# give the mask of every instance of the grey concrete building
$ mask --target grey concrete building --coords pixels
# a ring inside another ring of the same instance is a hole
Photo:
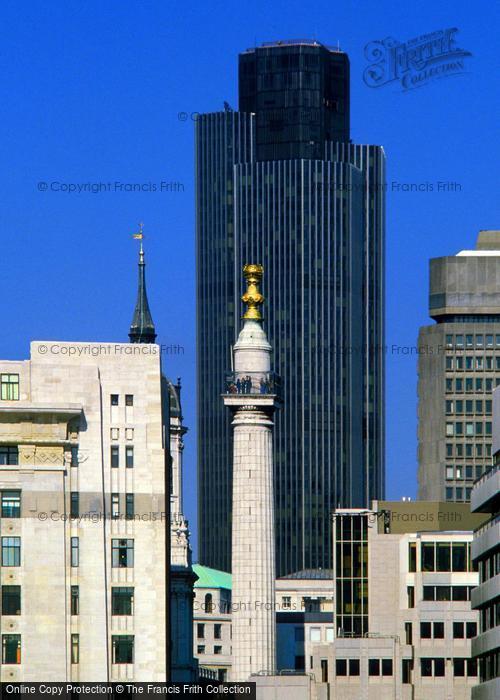
[[[421,500],[469,501],[474,480],[480,477],[492,463],[492,391],[500,382],[500,231],[480,231],[475,250],[464,250],[456,255],[432,259],[430,265],[429,312],[435,323],[421,328],[418,341],[418,493]]]
[[[488,514],[488,521],[475,531],[472,546],[472,555],[479,572],[479,585],[472,591],[472,605],[479,613],[479,634],[472,642],[472,651],[478,662],[480,684],[473,688],[472,700],[495,700],[500,697],[500,388],[493,392],[494,412],[493,441],[494,464],[474,485],[471,501],[471,509],[475,512]]]

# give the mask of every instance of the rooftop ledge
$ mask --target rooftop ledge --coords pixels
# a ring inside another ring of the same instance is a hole
[[[0,414],[31,414],[42,415],[46,414],[72,417],[80,415],[83,410],[83,406],[79,404],[71,404],[50,406],[33,404],[22,403],[15,401],[8,402],[8,405],[0,405]]]

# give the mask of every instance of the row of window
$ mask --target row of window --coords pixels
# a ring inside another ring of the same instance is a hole
[[[213,627],[213,637],[216,639],[222,639],[222,624],[216,623]],[[205,639],[205,624],[201,623],[197,623],[197,639]]]
[[[444,639],[445,635],[445,623],[441,621],[424,622],[426,621],[420,623],[420,639]],[[456,622],[454,621],[452,625],[452,633],[453,639],[471,639],[477,635],[477,622]]]
[[[112,468],[119,468],[120,464],[120,447],[116,445],[112,445],[110,449],[110,463]],[[134,468],[134,450],[133,446],[125,446],[125,466],[128,468]]]
[[[110,405],[113,406],[119,406],[120,404],[120,396],[117,394],[111,394],[110,397]],[[131,394],[125,394],[125,406],[130,407],[134,405],[134,396]]]
[[[112,660],[113,664],[129,664],[134,663],[134,635],[116,635],[112,637]],[[2,664],[21,664],[21,635],[17,634],[9,634],[7,635],[2,635]],[[80,660],[80,634],[71,634],[71,664],[79,664]]]
[[[485,558],[479,561],[478,566],[479,573],[480,577],[480,583],[482,583],[499,574],[500,574],[500,549],[498,549]]]
[[[465,435],[466,437],[483,436],[492,436],[492,422],[488,421],[484,422],[480,421],[470,421],[466,422],[459,421],[455,422],[446,422],[446,436],[448,437]]]
[[[213,648],[213,654],[219,655],[222,654],[222,646],[216,644]],[[197,645],[197,654],[201,655],[206,653],[206,646],[204,645]]]
[[[421,673],[422,677],[445,677],[446,658],[420,658]],[[475,659],[467,658],[453,658],[453,676],[458,677],[477,677],[477,664]],[[354,676],[360,676],[360,659],[335,659],[335,673],[337,677]],[[368,659],[368,676],[393,676],[393,659]],[[403,683],[410,683],[409,671],[412,667],[413,662],[406,658],[403,662]],[[328,664],[326,659],[321,661],[322,681],[328,682]]]
[[[465,347],[470,348],[474,347],[479,348],[487,347],[491,348],[495,346],[500,348],[500,334],[453,334],[446,334],[446,347],[450,349],[452,347],[461,348]]]
[[[435,602],[446,601],[450,602],[461,601],[470,601],[471,597],[472,586],[453,585],[425,585],[423,588],[423,600],[429,602]],[[415,608],[415,586],[407,586],[407,600],[408,608]]]
[[[465,542],[434,542],[422,542],[420,548],[420,563],[421,571],[426,572],[457,572],[474,571],[475,569],[471,556],[471,543]],[[410,542],[408,546],[409,568],[410,572],[417,572],[417,542]]]
[[[453,443],[446,443],[446,457],[452,457],[454,456],[462,458],[485,457],[491,457],[491,444],[483,444],[477,442],[473,444],[469,442],[464,443],[457,442]],[[478,478],[481,474],[476,472]]]
[[[481,632],[485,632],[498,626],[500,626],[500,600],[491,603],[480,610],[480,614]]]
[[[128,616],[134,614],[134,587],[112,587],[111,591],[112,597],[112,603],[111,608],[113,616]],[[20,615],[22,611],[21,598],[21,586],[17,585],[3,585],[1,588],[1,607],[2,615]],[[80,610],[79,589],[79,585],[71,585],[71,599],[70,603],[71,615],[80,615]]]
[[[455,465],[455,466],[447,464],[445,469],[446,479],[451,480],[455,479],[458,480],[468,480],[473,481],[475,478],[474,469],[472,465]]]
[[[112,567],[121,568],[130,568],[134,566],[134,539],[112,539]],[[2,566],[16,567],[21,565],[21,537],[1,537],[1,558]],[[71,567],[79,567],[79,537],[71,537]]]
[[[459,394],[464,392],[469,393],[491,393],[494,387],[500,386],[500,377],[493,378],[491,377],[486,378],[480,377],[459,377],[455,378],[447,377],[445,380],[445,385],[446,393],[455,393]]]
[[[481,414],[492,415],[492,400],[474,399],[468,399],[464,400],[460,399],[452,400],[448,398],[445,402],[445,410],[447,415],[460,414]]]
[[[455,356],[447,355],[445,362],[446,370],[451,371],[451,370],[480,371],[484,370],[491,371],[495,371],[500,370],[500,357],[485,356],[474,356],[470,355],[466,356]]]
[[[445,487],[445,500],[448,501],[458,502],[463,501],[470,501],[472,490],[471,486],[464,489],[465,488],[461,487],[452,488],[454,487]]]

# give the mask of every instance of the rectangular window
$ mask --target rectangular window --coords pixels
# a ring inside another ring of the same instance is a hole
[[[453,675],[456,677],[464,677],[465,675],[465,659],[463,658],[454,658],[453,661]]]
[[[468,658],[467,661],[467,675],[470,677],[476,677],[477,675],[477,659],[473,658]]]
[[[450,543],[445,543],[437,542],[437,565],[436,570],[440,572],[447,572],[451,571],[451,558]],[[456,478],[460,478],[458,474]]]
[[[443,639],[444,637],[444,622],[434,622],[433,625],[433,637],[436,639]]]
[[[421,658],[421,676],[424,677],[430,677],[434,674],[432,672],[433,670],[432,658]]]
[[[382,659],[382,676],[392,676],[393,674],[393,664],[392,659]]]
[[[134,466],[134,447],[132,446],[127,446],[126,449],[126,467],[129,468],[133,468]]]
[[[219,655],[222,654],[222,646],[216,646],[218,645],[214,646],[214,653],[215,655]]]
[[[336,659],[336,675],[339,676],[347,676],[347,660],[345,659]]]
[[[111,446],[111,467],[114,468],[118,468],[119,466],[119,447],[117,446]]]
[[[11,585],[4,585],[1,590],[2,596],[2,615],[21,615],[21,586],[17,585],[9,586]]]
[[[467,571],[467,543],[452,543],[452,570],[455,572],[463,572]]]
[[[21,664],[21,636],[17,634],[7,634],[2,636],[2,664]]]
[[[435,548],[433,542],[429,543],[422,542],[421,549],[422,571],[435,571]]]
[[[134,396],[130,394],[126,394],[125,397],[125,405],[128,407],[130,407],[134,405]]]
[[[410,542],[408,546],[409,548],[409,572],[416,572],[417,560],[416,543],[414,542]]]
[[[79,492],[71,492],[70,501],[70,514],[71,518],[79,518]]]
[[[360,674],[360,663],[359,659],[349,659],[349,676],[359,676]]]
[[[0,387],[1,385],[0,394],[1,400],[11,401],[15,400],[19,400],[19,374],[0,374]]]
[[[205,625],[201,623],[198,623],[197,626],[197,638],[200,639],[204,639],[205,635]]]
[[[431,623],[429,622],[421,622],[420,627],[420,635],[421,639],[430,639],[431,637]]]
[[[110,397],[110,405],[113,406],[118,406],[119,404],[119,395],[115,394],[111,394]]]
[[[21,554],[21,541],[20,537],[1,537],[2,549],[2,566],[20,566]]]
[[[71,567],[79,567],[79,537],[71,537]]]
[[[134,509],[134,494],[132,493],[127,493],[126,496],[126,513],[125,515],[127,520],[131,520],[134,519],[135,510]]]
[[[0,446],[0,465],[18,465],[18,446]]]
[[[128,635],[121,635],[117,636],[112,636],[112,662],[115,664],[130,664],[134,663],[134,636]]]
[[[413,659],[402,659],[402,684],[411,684],[411,672],[413,668]]]
[[[222,625],[220,624],[214,624],[214,639],[221,639],[222,637]]]
[[[21,491],[2,491],[1,498],[1,518],[21,518]]]
[[[282,609],[287,610],[291,609],[291,597],[289,596],[283,596],[282,599]]]
[[[71,664],[79,664],[79,634],[74,632],[71,636]]]
[[[467,622],[466,625],[466,637],[469,639],[474,638],[477,634],[477,623],[475,622]]]
[[[134,603],[134,587],[112,587],[112,616],[128,616],[133,615]]]
[[[326,629],[326,642],[333,642],[335,639],[335,632],[333,627],[329,627],[327,628]]]
[[[451,587],[447,585],[440,585],[435,587],[436,589],[436,594],[435,601],[451,601]]]
[[[368,664],[369,676],[379,676],[380,674],[380,660],[378,659],[368,659]]]
[[[412,645],[413,641],[412,640],[412,622],[405,622],[405,634],[406,644],[408,645]]]
[[[79,615],[79,585],[71,585],[71,615]]]
[[[71,455],[71,459],[70,466],[73,467],[78,467],[78,447],[73,445],[70,449]]]
[[[443,658],[435,658],[434,661],[434,676],[437,677],[444,677],[445,675],[445,659]]]
[[[414,586],[407,586],[407,596],[408,608],[414,608],[415,604],[415,595]]]
[[[468,600],[468,595],[467,586],[453,586],[452,590],[453,598],[452,596],[453,601],[464,601]]]
[[[321,680],[324,684],[328,682],[328,660],[326,659],[321,659]]]
[[[197,654],[205,654],[205,645],[198,645],[197,648]]]
[[[314,627],[310,628],[310,641],[313,642],[320,642],[321,640],[321,629],[317,627]]]
[[[119,568],[130,568],[134,566],[134,539],[112,539],[112,567]]]
[[[120,516],[120,512],[119,495],[118,493],[112,493],[111,496],[111,510],[112,518],[117,520]]]

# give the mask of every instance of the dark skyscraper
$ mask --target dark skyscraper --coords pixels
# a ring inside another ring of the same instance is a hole
[[[284,408],[276,419],[274,464],[277,570],[278,576],[305,568],[331,566],[331,511],[337,506],[368,506],[371,499],[384,496],[384,225],[384,155],[381,147],[353,145],[349,139],[349,64],[347,55],[310,40],[270,43],[240,55],[240,111],[200,115],[197,124],[197,271],[199,523],[200,562],[216,568],[230,570],[231,496],[231,431],[220,401],[241,314],[240,270],[249,259],[265,265],[264,294],[269,297],[264,325],[274,349],[274,367],[283,380]]]

